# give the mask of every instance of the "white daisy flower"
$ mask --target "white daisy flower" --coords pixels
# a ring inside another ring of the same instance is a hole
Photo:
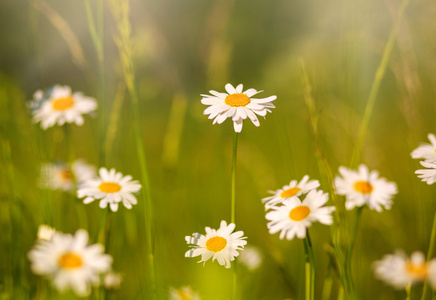
[[[66,123],[74,123],[80,126],[84,123],[83,114],[87,114],[96,110],[97,108],[97,101],[93,98],[84,96],[82,93],[78,92],[72,93],[71,88],[67,86],[56,85],[44,92],[40,90],[34,93],[34,99],[30,105],[33,111],[33,123],[41,122],[41,126],[44,130],[57,124],[61,126]]]
[[[37,238],[42,241],[50,241],[53,237],[56,231],[55,229],[47,225],[40,225],[38,229]]]
[[[429,132],[428,137],[428,138],[431,144],[425,143],[423,143],[411,153],[412,158],[416,159],[435,160],[436,160],[436,138],[434,134],[430,133]]]
[[[433,288],[436,288],[436,259],[433,259],[428,262],[426,262],[424,254],[420,252],[413,252],[409,260],[401,251],[395,254],[385,255],[383,259],[374,263],[375,275],[378,279],[382,280],[391,285],[399,289],[405,288],[412,283],[422,282],[428,279]]]
[[[320,190],[312,190],[307,195],[303,201],[302,201],[296,196],[283,201],[283,206],[274,206],[271,211],[266,214],[266,219],[270,221],[267,225],[270,234],[274,234],[280,231],[279,239],[287,238],[285,239],[291,240],[295,237],[302,239],[306,237],[306,229],[311,226],[313,222],[319,222],[325,225],[331,225],[333,222],[332,212],[336,209],[332,206],[327,207],[323,206],[328,202],[328,194]]]
[[[250,246],[246,246],[248,247],[245,247],[243,253],[242,251],[238,259],[238,264],[241,265],[245,265],[247,269],[251,270],[252,271],[258,268],[259,268],[262,263],[263,257],[260,251],[257,247]]]
[[[243,235],[243,231],[239,231],[232,233],[235,228],[235,224],[232,223],[227,225],[226,221],[221,221],[220,228],[217,230],[206,227],[206,235],[202,235],[198,233],[195,233],[191,236],[185,236],[185,241],[194,248],[185,253],[185,257],[195,257],[201,255],[201,260],[198,262],[205,262],[211,258],[213,261],[217,260],[219,264],[225,266],[225,268],[230,268],[230,262],[235,260],[235,259],[239,254],[238,250],[242,250],[247,243],[244,239],[247,239]]]
[[[243,125],[243,120],[248,117],[256,127],[260,126],[260,124],[256,114],[265,117],[267,113],[272,111],[270,109],[276,107],[270,102],[276,100],[277,96],[269,96],[271,97],[257,99],[251,97],[261,92],[254,89],[249,89],[243,92],[243,85],[239,84],[235,89],[231,84],[226,84],[225,88],[228,93],[220,93],[212,90],[208,91],[213,95],[200,95],[203,97],[201,101],[203,105],[211,105],[203,111],[205,115],[209,115],[208,119],[214,119],[213,124],[217,123],[220,124],[224,122],[227,118],[232,118],[235,132],[241,132]]]
[[[31,269],[36,274],[46,276],[51,279],[56,288],[60,291],[64,291],[71,287],[78,296],[86,296],[90,294],[91,289],[91,285],[98,285],[99,281],[99,274],[106,272],[110,269],[112,262],[112,256],[104,254],[104,247],[99,244],[88,245],[88,233],[84,230],[79,230],[73,235],[56,232],[50,241],[38,241],[28,255],[31,262]]]
[[[379,175],[377,171],[369,171],[365,165],[361,164],[357,172],[344,167],[340,167],[339,171],[342,177],[336,176],[334,183],[337,194],[346,196],[346,201],[345,205],[348,210],[352,209],[356,206],[368,205],[370,209],[380,212],[382,211],[382,206],[386,209],[390,209],[392,204],[392,198],[397,192],[397,185],[393,182],[389,182],[384,178],[379,178]]]
[[[116,272],[111,271],[105,275],[103,282],[104,283],[104,287],[107,289],[115,290],[120,288],[122,280],[123,279],[121,274]]]
[[[121,201],[127,209],[131,209],[133,205],[137,204],[137,198],[132,194],[138,192],[141,188],[141,186],[137,180],[132,181],[132,176],[123,176],[121,172],[116,172],[114,168],[109,171],[105,168],[100,168],[99,172],[100,177],[86,181],[78,191],[78,197],[81,198],[86,197],[83,202],[86,204],[90,203],[99,198],[101,208],[105,208],[110,204],[110,209],[114,212],[118,210],[118,205]]]
[[[40,186],[44,188],[54,189],[55,190],[72,191],[76,183],[79,186],[89,179],[96,177],[97,174],[95,166],[88,164],[83,160],[79,159],[72,164],[71,168],[66,164],[62,162],[50,163],[43,164],[41,170]]]
[[[299,196],[317,188],[321,185],[318,180],[309,180],[309,176],[305,175],[299,183],[297,180],[292,180],[289,184],[282,187],[282,188],[275,191],[267,191],[273,194],[273,196],[267,197],[262,199],[262,202],[265,203],[265,209],[269,209],[277,204],[281,203],[282,201],[295,196]]]
[[[430,185],[436,182],[436,161],[421,161],[420,164],[428,169],[420,169],[414,172],[416,173],[414,174],[418,174],[418,178],[421,178],[423,182],[425,182]]]
[[[192,290],[192,288],[188,286],[178,289],[172,288],[170,288],[169,293],[170,294],[169,299],[172,300],[199,300],[201,299],[199,295],[199,294]]]

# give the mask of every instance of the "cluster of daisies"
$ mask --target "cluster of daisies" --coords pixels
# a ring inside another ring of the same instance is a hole
[[[328,194],[316,189],[320,186],[319,180],[309,180],[309,176],[305,175],[300,182],[293,180],[290,183],[275,191],[269,191],[274,195],[262,199],[266,210],[270,210],[265,217],[269,222],[267,226],[271,235],[280,232],[280,239],[285,238],[291,240],[295,237],[302,239],[306,237],[307,228],[311,226],[315,221],[325,225],[331,225],[333,221],[332,213],[336,210],[334,206],[324,206],[328,201]],[[346,199],[345,205],[348,210],[366,205],[371,209],[380,212],[383,208],[390,209],[393,197],[397,192],[396,183],[388,182],[385,178],[380,178],[377,171],[369,171],[367,167],[361,164],[356,172],[345,167],[340,167],[338,172],[342,175],[336,177],[334,183],[337,195],[344,195]]]
[[[105,275],[102,283],[108,288],[120,287],[121,276],[111,270],[112,257],[104,252],[104,247],[99,244],[88,245],[89,235],[84,229],[79,230],[73,235],[61,233],[47,226],[41,226],[36,243],[28,255],[34,273],[50,278],[59,291],[72,288],[79,296],[89,295],[92,287],[100,284],[101,276]],[[70,164],[59,162],[42,165],[40,187],[73,192],[77,187],[77,195],[86,205],[98,199],[100,208],[108,208],[116,213],[121,202],[128,210],[137,203],[135,195],[141,188],[139,182],[113,169],[100,168],[97,175],[97,168],[80,159]],[[273,195],[262,199],[266,209],[267,228],[271,234],[279,233],[279,239],[305,238],[309,227],[316,222],[326,225],[332,225],[335,206],[326,206],[329,200],[329,195],[319,189],[320,185],[319,180],[310,180],[306,174],[299,182],[295,180],[275,191],[269,191]],[[221,221],[219,229],[205,228],[205,234],[195,233],[184,238],[190,248],[185,254],[186,257],[201,257],[199,262],[216,261],[227,269],[237,256],[250,269],[255,269],[261,264],[262,258],[259,251],[252,247],[241,253],[247,243],[243,231],[235,231],[235,224]],[[203,111],[215,123],[221,124],[228,118],[232,119],[234,131],[238,133],[242,131],[243,121],[248,118],[256,126],[261,126],[257,116],[265,116],[275,106],[271,103],[278,97],[252,98],[261,92],[254,89],[243,90],[243,84],[234,87],[229,83],[225,87],[227,94],[211,90],[209,95],[202,95],[201,103],[210,106]],[[361,164],[356,171],[341,166],[334,182],[336,194],[345,196],[345,206],[347,210],[365,206],[378,212],[392,207],[392,199],[397,192],[396,184],[380,177],[377,171],[370,171],[367,166]],[[57,85],[46,91],[37,91],[30,106],[33,112],[33,122],[40,122],[44,130],[57,124],[74,123],[81,126],[84,122],[83,115],[95,112],[97,108],[97,101],[80,93],[73,93],[69,87]],[[374,263],[376,276],[396,287],[403,288],[415,282],[428,280],[436,289],[436,259],[426,261],[422,252],[414,252],[409,259],[404,253],[398,252]],[[421,163],[426,169],[416,171],[417,176],[429,184],[436,182],[436,138],[432,133],[428,135],[431,144],[423,144],[412,152],[412,158],[425,159]],[[199,295],[187,287],[170,290],[170,299],[200,299]]]
[[[101,281],[100,275],[104,274],[103,284],[107,289],[118,288],[121,282],[121,275],[111,271],[112,257],[104,253],[104,247],[98,244],[88,245],[88,233],[82,229],[77,231],[74,236],[56,231],[45,225],[41,225],[38,234],[38,238],[34,247],[28,254],[33,272],[50,278],[57,289],[63,291],[70,288],[80,296],[88,296],[92,286],[99,285]],[[138,203],[135,194],[141,189],[141,185],[129,175],[125,176],[113,169],[100,168],[97,175],[97,168],[81,159],[79,159],[69,164],[60,161],[42,164],[39,184],[41,188],[77,193],[78,198],[84,198],[83,203],[87,204],[99,199],[99,205],[102,209],[109,207],[111,211],[116,212],[121,202],[128,210]],[[45,130],[52,126],[73,123],[80,126],[84,124],[84,115],[94,112],[97,108],[96,100],[77,92],[73,94],[70,87],[57,85],[45,91],[37,91],[34,95],[34,99],[30,104],[33,114],[33,119],[35,123],[41,122],[41,127]]]

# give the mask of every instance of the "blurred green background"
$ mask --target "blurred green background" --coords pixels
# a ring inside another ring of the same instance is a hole
[[[302,299],[304,295],[304,256],[302,240],[282,241],[268,233],[261,200],[267,193],[307,174],[312,178],[320,179],[300,75],[299,61],[304,59],[319,117],[320,146],[334,172],[342,165],[348,166],[374,75],[395,20],[400,1],[395,0],[217,1],[185,0],[139,1],[131,0],[130,4],[134,63],[140,100],[141,129],[148,160],[155,217],[158,293],[161,299],[167,298],[169,288],[189,285],[205,299],[229,299],[233,272],[209,261],[204,267],[196,260],[183,257],[187,247],[183,236],[204,231],[205,225],[217,229],[221,220],[230,220],[230,183],[233,129],[230,121],[213,126],[204,114],[200,95],[212,90],[223,91],[226,83],[265,91],[262,96],[277,95],[276,107],[257,128],[245,120],[238,147],[236,230],[243,230],[249,245],[258,247],[264,256],[260,269],[250,271],[239,265],[238,293],[241,299]],[[86,225],[93,243],[97,238],[99,209],[96,202],[85,206],[89,224],[80,224],[72,208],[79,200],[67,193],[40,190],[37,184],[41,162],[69,159],[63,129],[58,126],[44,131],[32,122],[27,104],[35,91],[57,84],[67,85],[92,97],[98,97],[98,63],[88,26],[84,1],[34,0],[5,0],[0,3],[0,117],[1,123],[0,220],[1,224],[0,299],[9,299],[7,275],[13,268],[14,280],[13,299],[32,299],[45,282],[31,273],[26,255],[34,243],[38,226],[43,222],[43,203],[49,199],[57,212],[52,224],[60,231],[72,233]],[[371,119],[361,161],[398,185],[399,193],[390,212],[364,211],[353,257],[353,275],[359,299],[396,299],[406,297],[404,292],[395,290],[373,278],[372,262],[397,249],[427,251],[434,212],[436,207],[434,187],[421,183],[413,172],[421,166],[410,158],[410,152],[427,139],[427,133],[436,131],[436,21],[436,1],[414,0],[407,7]],[[141,179],[132,127],[132,107],[124,85],[118,50],[112,38],[118,33],[110,10],[105,2],[105,104],[97,113],[105,115],[111,138],[105,148],[106,166]],[[147,299],[146,245],[143,203],[139,202],[130,212],[122,206],[113,216],[108,252],[114,257],[114,269],[124,274],[123,288],[109,295],[114,299]],[[98,118],[88,116],[83,127],[71,126],[75,155],[100,167],[98,151],[100,146]],[[316,299],[321,299],[329,259],[324,249],[331,240],[330,228],[316,223],[311,229],[316,261]],[[75,298],[72,294],[62,295],[53,291],[47,297],[51,299]],[[337,299],[339,280],[335,276],[331,299]],[[412,297],[420,297],[421,286],[412,289]],[[322,181],[321,189],[329,191],[327,182]],[[350,221],[355,214],[346,213]]]

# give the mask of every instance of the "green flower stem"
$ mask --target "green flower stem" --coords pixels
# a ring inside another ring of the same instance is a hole
[[[433,257],[435,249],[436,241],[436,213],[435,213],[433,221],[433,224],[431,234],[430,243],[429,248],[427,254],[427,261],[428,261]],[[423,300],[427,299],[428,289],[428,280],[426,280],[424,284],[422,295],[421,299]]]
[[[352,255],[356,240],[361,219],[362,212],[363,210],[363,205],[362,207],[358,207],[356,211],[356,217],[353,229],[353,231],[349,234],[349,238],[350,242],[348,249],[347,247],[345,262],[345,269],[347,281],[347,288],[348,296],[352,299],[356,298],[355,297],[354,288],[354,283],[352,277],[351,271],[351,267]]]
[[[308,300],[314,300],[315,275],[314,260],[314,255],[311,241],[308,229],[306,232],[306,238],[302,241],[304,242],[305,258],[305,299]]]
[[[231,180],[231,223],[235,223],[236,198],[236,167],[237,149],[238,133],[234,131],[233,146],[232,171]],[[237,272],[236,261],[234,262],[233,271],[233,283],[232,300],[236,299],[237,276]]]
[[[406,300],[410,300],[411,298],[411,284],[410,284],[405,288],[406,294]]]
[[[235,201],[236,195],[236,165],[237,149],[238,133],[236,132],[234,133],[233,146],[233,154],[232,165],[231,186],[231,223],[235,223],[235,211],[236,199]]]

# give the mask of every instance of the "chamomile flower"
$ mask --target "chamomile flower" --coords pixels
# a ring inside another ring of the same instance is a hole
[[[47,225],[40,225],[38,229],[38,233],[37,234],[38,240],[45,241],[50,241],[54,235],[56,231],[55,229]]]
[[[270,234],[274,234],[280,232],[279,238],[284,239],[291,240],[295,237],[302,239],[306,237],[306,229],[311,226],[313,222],[319,222],[325,225],[331,225],[333,222],[332,213],[336,208],[332,206],[327,207],[323,206],[328,202],[328,194],[320,190],[311,190],[302,202],[297,196],[295,196],[283,201],[283,206],[274,206],[271,211],[266,214],[266,219],[270,221],[267,225]]]
[[[79,186],[89,179],[96,177],[97,174],[95,166],[88,164],[83,160],[79,159],[74,162],[71,166],[71,170],[67,163],[60,162],[52,163],[47,163],[42,165],[41,170],[40,186],[44,188],[54,189],[55,190],[71,191],[76,183]]]
[[[55,232],[52,239],[48,241],[37,241],[32,250],[27,254],[31,262],[31,268],[34,273],[40,275],[45,276],[51,279],[55,287],[60,291],[64,291],[71,287],[78,296],[86,296],[90,294],[91,285],[99,285],[99,274],[106,272],[110,269],[112,262],[112,256],[104,254],[104,247],[99,244],[88,245],[88,233],[84,230],[78,230],[75,235],[65,234],[59,232]]]
[[[305,175],[299,183],[297,180],[292,180],[289,184],[282,187],[282,188],[275,191],[268,191],[274,195],[272,196],[261,199],[264,204],[265,202],[265,209],[269,209],[277,204],[278,204],[285,200],[294,196],[299,196],[317,188],[321,185],[318,180],[309,180],[309,176]]]
[[[433,259],[428,262],[426,262],[424,254],[420,252],[413,252],[409,260],[401,251],[395,254],[385,255],[383,259],[374,263],[375,276],[379,279],[399,289],[404,288],[411,284],[428,280],[434,289],[436,287],[436,259]]]
[[[185,239],[188,244],[193,248],[185,253],[185,257],[195,257],[201,255],[201,260],[198,262],[205,262],[211,258],[213,261],[217,260],[219,264],[225,266],[225,268],[230,268],[230,262],[235,260],[239,253],[238,251],[242,250],[247,243],[244,239],[247,239],[243,235],[243,231],[239,231],[232,233],[235,228],[235,224],[232,223],[227,225],[226,221],[221,221],[220,228],[217,230],[206,227],[206,235],[195,233],[191,236],[186,236]]]
[[[265,117],[267,113],[272,111],[270,109],[275,107],[271,102],[277,99],[276,95],[265,98],[251,98],[255,95],[261,92],[251,88],[243,92],[243,85],[239,84],[235,89],[231,84],[226,84],[225,88],[228,93],[222,93],[211,90],[209,92],[213,95],[200,95],[203,97],[201,101],[203,105],[211,105],[203,111],[205,115],[209,115],[208,119],[214,119],[213,124],[217,123],[220,124],[224,122],[227,118],[232,118],[235,132],[241,132],[243,125],[243,120],[249,118],[256,127],[260,126],[260,123],[256,115]]]
[[[179,289],[171,288],[170,287],[169,294],[170,294],[169,299],[172,300],[200,300],[200,296],[194,291],[193,291],[191,287],[187,286]]]
[[[346,201],[345,205],[348,210],[352,209],[356,206],[368,205],[370,209],[381,212],[383,207],[386,209],[390,209],[392,204],[392,198],[397,192],[397,185],[393,182],[389,182],[384,178],[379,178],[379,175],[377,171],[373,171],[369,172],[368,168],[362,164],[359,168],[357,172],[344,167],[340,167],[339,171],[342,177],[336,176],[334,182],[337,194],[346,196]]]
[[[86,204],[90,203],[99,198],[101,208],[105,208],[110,204],[110,209],[114,212],[118,210],[118,205],[121,201],[127,209],[131,209],[133,205],[137,204],[137,198],[132,194],[137,192],[141,189],[141,185],[136,180],[132,181],[132,177],[129,175],[124,177],[121,172],[116,172],[114,168],[109,171],[105,168],[100,168],[99,173],[100,177],[86,181],[78,191],[78,197],[81,198],[86,197],[83,202]]]
[[[84,120],[82,115],[91,113],[97,109],[97,101],[93,98],[84,96],[81,92],[72,93],[71,88],[67,86],[56,85],[44,92],[40,90],[34,93],[34,99],[30,105],[33,111],[33,123],[41,122],[41,126],[44,130],[57,124],[61,126],[67,123],[74,123],[78,125],[83,125]]]
[[[411,153],[412,158],[416,159],[435,160],[436,160],[436,138],[434,134],[430,133],[429,132],[428,137],[428,138],[431,144],[425,143],[423,143]]]
[[[418,174],[418,178],[421,178],[423,182],[425,182],[430,185],[436,182],[436,160],[434,161],[421,161],[420,164],[428,169],[420,169],[414,172]]]

